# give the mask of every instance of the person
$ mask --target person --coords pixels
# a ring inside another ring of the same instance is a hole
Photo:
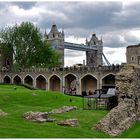
[[[88,95],[92,95],[92,91],[90,89],[88,93],[90,94]]]

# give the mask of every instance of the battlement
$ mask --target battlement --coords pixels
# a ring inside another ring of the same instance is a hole
[[[83,72],[87,71],[91,72],[89,71],[112,71],[110,70],[114,71],[118,71],[124,66],[122,65],[112,65],[108,66],[89,66],[91,67],[87,66],[78,67],[76,66],[68,67],[64,67],[48,68],[40,68],[32,69],[34,68],[28,69],[23,69],[10,71],[14,73],[27,72],[25,73],[31,72],[35,72],[33,73],[40,72],[47,72],[45,73],[50,72],[66,72],[79,71]],[[1,70],[2,73],[5,73],[10,72],[6,69]]]

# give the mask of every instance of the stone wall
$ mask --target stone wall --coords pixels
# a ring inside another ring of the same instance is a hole
[[[114,108],[98,123],[94,126],[95,128],[108,134],[112,136],[116,136],[120,134],[132,126],[135,122],[140,120],[140,67],[132,65],[125,65],[116,76],[116,93],[118,97],[118,106]]]
[[[113,75],[115,76],[117,72],[121,69],[122,65],[110,65],[112,66],[108,66],[90,67],[85,66],[83,67],[79,67],[73,66],[75,67],[56,68],[49,69],[45,68],[33,69],[26,69],[15,71],[10,72],[6,71],[1,71],[0,74],[0,82],[3,83],[5,77],[8,76],[12,84],[14,82],[13,80],[16,76],[20,77],[21,81],[21,83],[25,84],[25,78],[28,76],[30,76],[33,81],[33,87],[37,87],[37,83],[36,81],[37,77],[41,75],[42,76],[46,79],[46,90],[50,90],[51,85],[52,85],[50,81],[51,81],[50,79],[54,76],[55,76],[60,79],[60,88],[63,93],[63,88],[61,87],[65,87],[67,85],[66,82],[69,76],[72,78],[75,77],[76,83],[76,94],[77,94],[81,95],[82,91],[82,87],[81,79],[87,76],[88,75],[92,76],[92,78],[96,78],[97,80],[97,89],[101,88],[102,86],[102,79],[109,75]],[[87,91],[91,90],[87,88]],[[57,80],[56,81],[57,83]],[[70,82],[69,83],[70,85]]]

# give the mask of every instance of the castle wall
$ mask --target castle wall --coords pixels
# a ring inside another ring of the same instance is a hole
[[[60,84],[53,88],[54,89],[58,89],[58,86],[60,86],[60,90],[58,91],[64,92],[64,89],[67,83],[66,84],[65,77],[69,77],[68,76],[73,78],[73,74],[75,76],[76,84],[76,94],[82,95],[81,94],[83,89],[87,91],[90,90],[91,84],[93,87],[91,88],[92,92],[93,90],[97,89],[102,88],[102,82],[103,78],[113,73],[115,75],[120,70],[120,66],[118,65],[116,66],[109,66],[91,67],[76,67],[62,68],[44,69],[25,69],[21,71],[9,72],[3,71],[1,74],[1,83],[3,83],[6,76],[10,77],[11,84],[12,82],[13,84],[15,76],[19,76],[21,79],[21,83],[25,83],[25,79],[27,75],[28,76],[32,77],[33,81],[33,87],[36,87],[37,85],[36,80],[39,76],[43,76],[45,78],[46,82],[46,90],[50,90],[51,84],[54,84],[50,81],[51,77],[53,77],[55,74],[60,80]],[[87,88],[82,87],[85,86],[82,81],[82,79],[86,77],[88,75],[95,77],[91,80],[85,79],[85,81],[88,80],[88,83]],[[97,81],[95,80],[93,79],[97,79]],[[94,89],[92,88],[94,87]]]
[[[96,124],[95,128],[108,134],[112,136],[116,136],[119,135],[126,130],[131,127],[135,122],[140,120],[140,66],[136,65],[125,65],[116,76],[116,92],[118,96],[118,106],[112,109],[100,122]]]

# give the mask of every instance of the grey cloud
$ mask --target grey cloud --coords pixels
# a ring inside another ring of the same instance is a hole
[[[11,2],[12,5],[16,5],[20,8],[25,9],[31,9],[34,5],[35,7],[36,2],[30,1],[32,2],[28,1],[24,2],[22,1],[18,1],[16,2]]]
[[[140,43],[140,38],[137,38],[136,36],[128,34],[124,34],[126,35],[124,37],[127,43],[127,47],[128,45],[132,45]]]
[[[110,34],[106,34],[103,38],[104,44],[104,46],[112,48],[122,47],[126,45],[126,41],[124,40],[124,36],[119,34],[113,34],[113,31],[111,35],[111,32]]]
[[[46,17],[50,17],[49,18],[44,24],[44,20],[40,20],[40,24],[42,25],[48,23],[49,25],[50,20],[55,20],[64,28],[76,28],[74,27],[90,29],[94,27],[94,28],[97,27],[111,25],[112,19],[111,19],[114,14],[114,13],[119,12],[122,8],[122,4],[119,2],[71,2],[67,3],[63,2],[56,3],[56,5],[55,6],[52,2],[50,5],[49,1],[47,4],[46,2],[46,9],[47,9],[57,13],[53,16],[51,15],[46,13]],[[59,14],[64,14],[67,18],[68,19],[64,19],[64,17],[59,17]],[[56,18],[58,15],[59,20]],[[42,16],[44,17],[43,14]]]
[[[112,24],[114,24],[114,25],[119,27],[122,28],[128,29],[132,28],[136,28],[140,26],[140,17],[139,19],[140,12],[139,8],[140,2],[135,2],[130,5],[126,6],[121,10],[123,11],[117,12],[116,12],[113,18],[113,20]]]

